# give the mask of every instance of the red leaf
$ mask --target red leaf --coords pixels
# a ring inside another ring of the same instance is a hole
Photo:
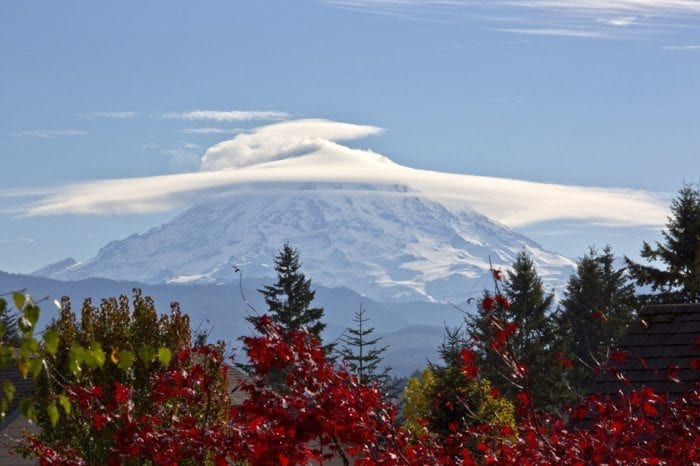
[[[118,382],[115,382],[115,400],[121,404],[126,403],[129,399],[130,391],[129,387],[122,384]]]
[[[496,303],[505,309],[510,309],[510,304],[507,298],[501,294],[496,294],[495,299]]]
[[[650,416],[656,416],[659,414],[658,411],[652,404],[648,403],[644,403],[643,405],[643,409],[646,414]]]
[[[93,427],[97,430],[98,430],[102,429],[107,422],[109,418],[105,415],[99,414],[97,414],[93,416],[92,421]]]
[[[573,366],[572,362],[561,353],[557,352],[556,354],[555,352],[555,360],[562,366],[566,368],[572,368]]]
[[[621,363],[626,361],[628,356],[627,352],[621,351],[613,351],[611,354],[610,359],[613,361]]]
[[[529,405],[530,399],[530,398],[527,393],[522,392],[516,394],[516,398],[521,404],[525,406]]]
[[[462,361],[465,365],[469,365],[473,364],[476,360],[476,356],[474,352],[470,349],[465,349],[460,350],[460,355],[462,359]]]

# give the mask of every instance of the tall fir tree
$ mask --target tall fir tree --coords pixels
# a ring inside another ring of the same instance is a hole
[[[397,382],[391,377],[391,366],[382,366],[382,356],[389,346],[377,346],[381,339],[372,337],[375,328],[367,325],[368,319],[365,315],[366,309],[362,304],[354,316],[355,327],[346,327],[345,334],[341,339],[342,344],[338,352],[339,357],[346,363],[349,371],[357,376],[360,383],[366,386],[370,386],[377,383],[383,395],[388,399],[395,398],[398,394]]]
[[[565,398],[565,388],[562,372],[552,350],[555,334],[555,324],[550,314],[554,300],[554,293],[545,291],[543,283],[530,256],[525,252],[521,252],[506,275],[504,282],[504,292],[509,304],[508,308],[497,302],[488,312],[479,306],[479,313],[468,320],[470,334],[480,350],[482,369],[482,374],[506,396],[512,399],[519,391],[526,390],[533,395],[533,402],[537,407],[551,411],[556,410]],[[512,379],[512,370],[500,355],[488,346],[494,333],[493,318],[501,322],[511,322],[517,326],[517,332],[510,338],[508,349],[512,354],[513,359],[523,364],[526,369],[521,380]]]
[[[258,290],[263,296],[269,311],[269,317],[284,330],[293,331],[304,328],[320,340],[322,330],[327,326],[321,320],[325,311],[320,307],[311,307],[315,296],[315,291],[311,289],[311,280],[306,278],[300,270],[301,265],[298,251],[286,242],[274,260],[277,279],[275,284],[266,286]],[[260,316],[249,316],[247,320],[257,326],[261,318]]]
[[[624,268],[615,269],[613,264],[614,256],[610,246],[606,246],[600,254],[594,247],[578,261],[576,270],[569,280],[557,316],[558,337],[556,350],[572,361],[573,367],[567,373],[568,382],[574,393],[584,394],[595,376],[592,370],[607,359],[611,350],[620,340],[633,315],[635,299],[633,286],[630,282]]]
[[[671,202],[671,214],[663,234],[663,244],[656,242],[655,247],[644,241],[640,256],[650,262],[662,263],[665,268],[658,268],[653,265],[645,265],[639,264],[626,257],[625,258],[630,274],[638,286],[651,286],[651,293],[643,293],[639,295],[641,303],[696,303],[700,301],[700,189],[689,184],[684,184],[679,191],[679,195]]]
[[[6,300],[0,300],[0,340],[3,345],[12,345],[16,346],[19,345],[21,338],[19,330],[17,326],[17,317],[7,305]]]

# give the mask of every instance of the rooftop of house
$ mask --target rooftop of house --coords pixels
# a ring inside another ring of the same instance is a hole
[[[651,305],[643,307],[637,319],[631,324],[609,363],[610,370],[600,374],[593,386],[591,392],[605,394],[624,393],[645,387],[651,388],[658,393],[663,393],[673,398],[695,387],[700,381],[700,304],[676,304],[672,305]]]

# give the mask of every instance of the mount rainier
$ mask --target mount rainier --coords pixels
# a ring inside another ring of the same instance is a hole
[[[271,183],[239,186],[235,191],[207,197],[172,220],[143,234],[135,234],[105,245],[93,259],[81,264],[67,258],[34,273],[64,281],[95,277],[151,283],[226,283],[237,279],[233,267],[242,270],[247,277],[273,277],[272,259],[286,240],[299,249],[303,263],[303,270],[315,283],[328,287],[347,287],[378,301],[394,302],[419,301],[459,301],[490,286],[489,261],[497,268],[508,268],[519,252],[525,250],[531,255],[548,288],[562,286],[572,269],[572,261],[542,248],[532,240],[468,208],[457,210],[429,198],[407,186],[363,183]]]

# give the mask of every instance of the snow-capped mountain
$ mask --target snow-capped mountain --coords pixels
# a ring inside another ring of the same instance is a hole
[[[344,286],[379,301],[458,301],[491,285],[488,278],[489,260],[498,268],[508,268],[519,251],[526,250],[531,254],[548,287],[560,286],[571,271],[573,263],[564,257],[543,250],[537,243],[472,210],[450,208],[404,185],[303,183],[247,186],[226,194],[207,198],[162,226],[107,244],[94,258],[83,264],[68,260],[44,268],[35,274],[66,280],[94,277],[135,280],[150,283],[216,283],[237,280],[233,267],[241,269],[247,277],[270,277],[274,275],[272,259],[286,240],[299,249],[303,263],[303,270],[315,283],[330,287]]]

